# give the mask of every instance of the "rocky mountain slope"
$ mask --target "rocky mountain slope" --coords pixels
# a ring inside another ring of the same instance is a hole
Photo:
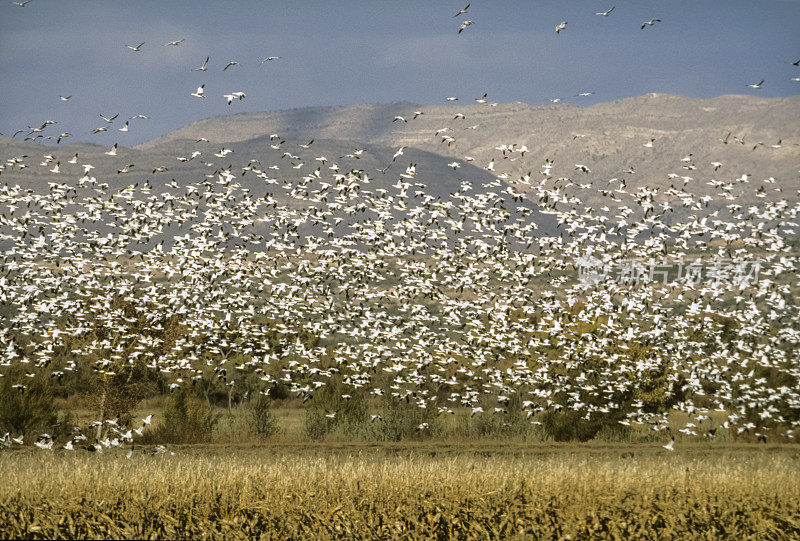
[[[796,198],[800,180],[800,96],[773,99],[730,95],[706,100],[671,95],[651,94],[583,108],[572,105],[531,106],[523,103],[481,104],[465,99],[446,105],[426,107],[405,103],[320,107],[222,116],[199,121],[131,149],[120,148],[115,156],[105,155],[109,148],[83,143],[49,147],[0,137],[0,155],[5,163],[0,175],[4,182],[19,182],[37,190],[47,189],[48,183],[81,176],[83,163],[93,165],[92,175],[114,186],[148,181],[155,186],[171,181],[192,182],[227,168],[247,187],[263,193],[265,184],[241,169],[251,164],[283,182],[301,178],[319,169],[322,176],[362,169],[380,187],[392,184],[409,164],[416,163],[417,178],[434,197],[454,191],[463,179],[486,183],[497,178],[532,197],[531,183],[540,182],[543,161],[552,160],[549,177],[599,189],[607,187],[612,178],[623,179],[630,193],[641,187],[687,186],[696,194],[718,195],[720,182],[737,184],[736,179],[748,179],[734,195],[747,202],[757,197]],[[595,193],[584,198],[591,204],[609,203]],[[400,146],[408,147],[394,163],[391,158]],[[54,161],[43,166],[42,155],[53,155]],[[24,169],[7,161],[20,156]],[[76,152],[79,156],[77,165],[66,163]],[[50,173],[55,162],[60,162],[60,174]]]
[[[735,95],[705,99],[659,94],[649,94],[583,108],[572,105],[533,106],[518,102],[505,104],[476,104],[470,99],[450,105],[424,107],[409,103],[308,108],[217,117],[197,122],[139,146],[144,150],[157,148],[167,141],[205,137],[219,141],[240,141],[275,132],[283,137],[341,139],[398,147],[404,144],[462,160],[470,155],[480,167],[486,167],[494,157],[496,173],[515,177],[537,169],[544,158],[554,159],[553,176],[571,176],[576,163],[586,165],[596,177],[616,176],[633,165],[643,183],[662,180],[667,172],[683,173],[681,158],[689,155],[699,174],[714,172],[709,163],[717,161],[724,164],[717,177],[746,174],[797,180],[797,165],[800,154],[800,96],[772,99]],[[527,155],[504,156],[496,149],[503,145],[529,148]],[[653,138],[653,148],[643,147]],[[392,121],[400,115],[407,121]],[[414,111],[424,112],[414,119]]]

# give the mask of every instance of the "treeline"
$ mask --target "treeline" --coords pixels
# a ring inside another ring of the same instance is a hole
[[[109,428],[90,426],[95,421],[115,420],[117,427],[141,428],[134,414],[143,402],[155,405],[155,422],[135,438],[144,443],[196,443],[218,441],[225,437],[269,438],[288,430],[281,410],[301,410],[302,421],[294,415],[292,431],[310,439],[338,438],[358,440],[395,441],[410,439],[500,437],[565,441],[652,439],[664,439],[653,424],[637,423],[639,414],[663,415],[689,402],[693,408],[717,409],[717,389],[731,381],[775,389],[796,384],[788,370],[756,364],[738,374],[720,372],[716,379],[702,378],[690,385],[685,375],[662,352],[669,344],[621,337],[608,329],[606,316],[588,322],[580,302],[562,315],[562,324],[570,329],[556,337],[541,327],[542,317],[511,309],[507,315],[509,323],[529,330],[520,334],[521,342],[537,341],[539,345],[520,352],[499,344],[482,344],[494,359],[492,369],[544,371],[547,389],[526,384],[477,394],[467,401],[459,397],[468,386],[483,386],[486,378],[456,379],[461,369],[477,369],[469,359],[449,359],[442,381],[429,378],[437,363],[413,363],[420,385],[396,390],[390,370],[366,369],[302,326],[289,327],[280,321],[261,321],[259,349],[271,352],[269,362],[248,352],[254,348],[245,330],[230,326],[216,355],[195,356],[190,364],[171,369],[152,361],[182,350],[187,356],[202,349],[203,337],[189,331],[176,316],[155,321],[130,302],[119,300],[113,304],[126,319],[127,329],[115,331],[99,322],[79,336],[63,333],[51,342],[46,364],[16,361],[7,363],[0,378],[0,432],[35,437],[44,432],[61,441],[78,432],[99,440]],[[745,336],[737,320],[715,314],[698,314],[684,339],[695,343],[705,355],[716,355],[738,339],[756,345],[758,336]],[[36,359],[38,344],[19,338],[10,354],[23,359]],[[649,368],[632,374],[612,367],[609,358],[623,358],[630,365],[645,361]],[[776,410],[785,423],[800,419],[800,408],[776,402]],[[740,423],[766,423],[755,408],[741,415]],[[315,378],[302,350],[324,350],[314,361]],[[218,428],[235,417],[240,425],[237,436]],[[140,340],[127,340],[129,336],[143,337],[151,344],[143,351]],[[608,385],[608,377],[619,378],[620,386]],[[604,344],[592,352],[585,344]],[[84,427],[78,418],[94,418]],[[753,438],[749,431],[732,437]],[[712,435],[722,434],[710,425]]]

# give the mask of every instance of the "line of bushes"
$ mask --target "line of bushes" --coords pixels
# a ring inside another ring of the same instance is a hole
[[[453,423],[447,418],[455,414],[452,409],[435,410],[431,407],[422,407],[413,400],[387,396],[372,401],[361,391],[348,393],[335,381],[330,386],[322,387],[306,405],[303,432],[311,440],[330,438],[367,441],[398,441],[428,439],[440,437],[489,438],[509,438],[564,441],[576,440],[585,441],[598,437],[611,440],[625,440],[630,434],[630,428],[601,417],[591,422],[572,411],[551,411],[532,417],[523,409],[519,394],[511,394],[502,413],[494,414],[490,411],[472,416],[461,414]],[[208,443],[215,440],[221,419],[231,416],[190,390],[180,388],[169,394],[158,420],[136,441],[146,444],[162,444]],[[45,432],[57,439],[65,439],[75,433],[74,417],[68,412],[58,413],[51,392],[41,382],[32,382],[23,393],[5,381],[0,383],[0,431],[34,437]],[[236,406],[237,417],[245,421],[245,429],[253,438],[268,439],[281,431],[275,409],[282,400],[263,393],[257,393],[247,401]],[[84,434],[91,438],[97,435],[87,427],[81,427]]]

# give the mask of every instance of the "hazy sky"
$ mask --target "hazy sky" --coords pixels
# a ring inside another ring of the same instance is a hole
[[[425,105],[445,103],[446,96],[458,96],[466,104],[487,91],[492,102],[522,101],[539,106],[556,97],[571,103],[588,104],[652,92],[712,97],[724,94],[755,94],[766,97],[798,95],[800,68],[791,64],[800,59],[800,0],[582,1],[473,1],[466,16],[452,17],[467,0],[300,2],[180,0],[141,1],[87,0],[32,0],[24,7],[0,0],[0,132],[9,137],[17,130],[55,119],[45,134],[72,133],[72,138],[104,144],[134,145],[200,119],[222,114],[308,106],[407,100]],[[107,132],[90,135],[92,128],[106,125],[99,115],[111,116],[121,114]],[[228,106],[222,94],[243,90],[248,97]],[[140,113],[150,116],[149,120],[132,119],[129,133],[118,131],[126,118]],[[201,83],[205,83],[205,100],[189,96]],[[641,22],[657,17],[663,21],[641,31]],[[212,57],[205,72],[193,71],[208,56]],[[461,20],[474,21],[460,36],[457,32]],[[567,30],[556,36],[555,26],[564,19]],[[617,6],[608,18],[594,14]],[[138,53],[124,47],[146,42]],[[589,90],[596,93],[586,99],[574,96]],[[267,56],[281,56],[279,60],[258,64]],[[760,90],[745,87],[766,79]],[[177,48],[162,44],[185,38]],[[223,72],[228,60],[240,63]],[[66,103],[59,96],[73,95]]]

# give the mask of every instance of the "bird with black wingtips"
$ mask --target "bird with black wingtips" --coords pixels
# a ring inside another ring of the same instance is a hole
[[[655,18],[654,18],[644,22],[641,25],[641,29],[643,30],[648,26],[654,26],[654,24],[658,22],[662,22],[661,19]]]
[[[466,14],[471,4],[469,2],[465,7],[459,10],[453,17],[454,18],[460,16],[458,15]]]
[[[207,71],[207,66],[210,59],[210,56],[206,56],[208,57],[206,58],[201,66],[197,68],[194,68],[194,71]]]

